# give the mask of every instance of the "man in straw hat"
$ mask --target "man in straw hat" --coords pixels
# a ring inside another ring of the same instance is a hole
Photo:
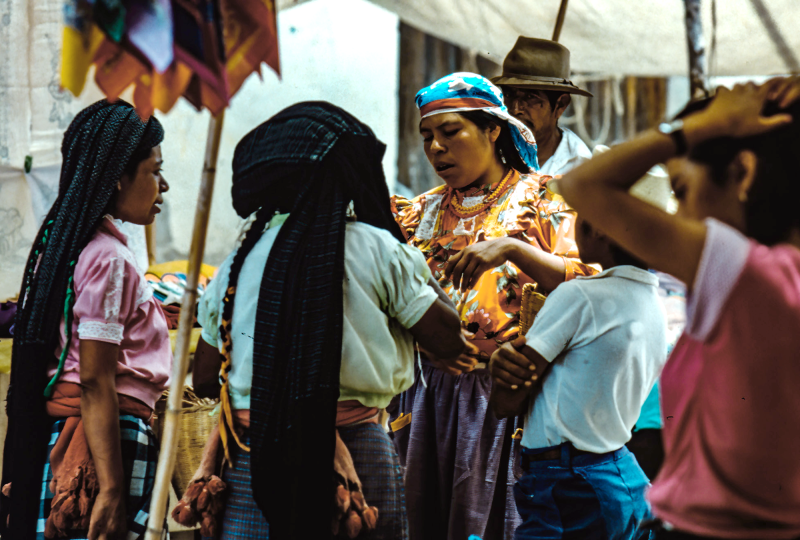
[[[571,94],[592,97],[591,93],[576,86],[569,80],[570,70],[570,51],[558,42],[521,36],[503,61],[503,74],[490,80],[503,90],[505,103],[512,115],[524,123],[534,134],[538,149],[540,174],[547,175],[563,174],[591,157],[591,151],[573,131],[558,126],[559,119],[571,102]]]
[[[602,264],[604,272],[563,283],[550,294],[526,335],[500,347],[492,356],[490,367],[494,383],[489,404],[500,417],[524,415],[525,429],[521,443],[523,473],[513,490],[522,522],[515,532],[515,540],[542,538],[597,538],[618,539],[647,538],[648,532],[636,532],[640,524],[651,515],[644,496],[649,481],[632,453],[625,447],[641,409],[667,358],[667,325],[658,294],[659,279],[640,262],[579,216],[575,236],[583,262]],[[667,177],[654,169],[630,191],[639,198],[664,209],[670,191]]]

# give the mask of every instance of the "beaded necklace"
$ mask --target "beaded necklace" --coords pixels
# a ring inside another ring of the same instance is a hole
[[[448,209],[455,215],[460,218],[469,218],[477,215],[483,212],[503,194],[510,185],[510,181],[514,176],[514,170],[512,167],[494,191],[487,196],[481,203],[468,207],[464,207],[459,201],[459,193],[453,189],[453,195],[449,202]],[[462,194],[461,198],[462,202],[465,197]]]

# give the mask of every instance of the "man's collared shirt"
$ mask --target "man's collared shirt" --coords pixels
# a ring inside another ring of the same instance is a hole
[[[539,174],[544,175],[553,176],[565,173],[591,158],[592,154],[586,144],[573,132],[566,128],[559,128],[562,132],[562,139],[555,152],[540,169]]]

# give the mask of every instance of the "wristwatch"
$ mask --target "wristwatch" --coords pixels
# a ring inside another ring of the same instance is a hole
[[[661,123],[658,127],[658,131],[671,137],[676,147],[676,155],[681,156],[685,155],[688,150],[688,144],[685,136],[683,120],[678,119],[668,123]]]

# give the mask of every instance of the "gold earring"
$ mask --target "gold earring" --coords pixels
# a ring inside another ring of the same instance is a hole
[[[739,193],[739,201],[743,203],[747,202],[748,198],[748,195],[746,191],[744,191]]]

